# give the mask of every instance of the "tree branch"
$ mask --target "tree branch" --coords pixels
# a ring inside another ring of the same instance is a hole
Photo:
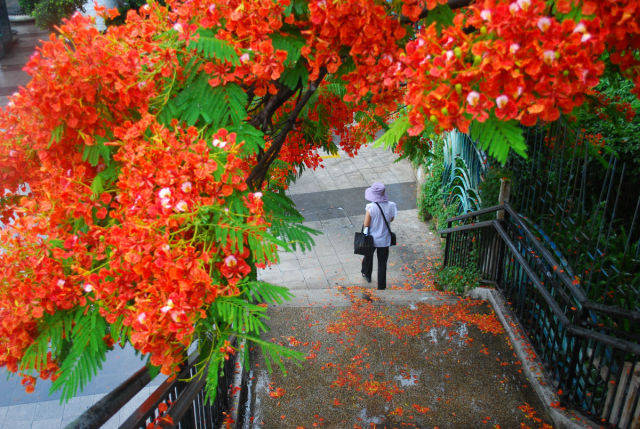
[[[309,87],[298,99],[292,112],[290,112],[281,130],[273,140],[271,146],[259,157],[258,162],[252,170],[246,182],[251,189],[255,190],[260,189],[263,183],[270,166],[277,158],[284,142],[288,134],[294,127],[297,119],[301,111],[327,74],[326,68],[322,67],[318,78],[311,83]]]
[[[294,90],[284,85],[280,85],[278,92],[274,95],[270,95],[266,97],[261,111],[248,122],[255,127],[260,129],[265,133],[270,130],[271,124],[271,118],[274,113],[278,109],[300,88],[300,83]]]

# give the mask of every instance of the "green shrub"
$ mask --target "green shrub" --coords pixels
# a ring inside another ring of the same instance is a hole
[[[475,268],[464,268],[456,266],[449,266],[443,268],[437,272],[436,279],[436,286],[438,290],[442,290],[451,291],[457,294],[461,295],[478,286],[480,278],[480,272]]]
[[[120,14],[116,17],[114,19],[108,20],[105,22],[107,26],[116,25],[120,25],[124,23],[129,10],[137,10],[143,5],[147,4],[147,0],[122,0],[118,2],[118,6],[117,8]],[[164,0],[161,0],[156,2],[162,6],[166,5]]]
[[[21,12],[28,15],[32,14],[33,11],[35,7],[38,2],[38,0],[18,0]]]
[[[63,18],[66,18],[78,10],[84,11],[83,6],[85,2],[84,0],[40,0],[35,6],[32,13],[38,26],[42,28],[52,29],[56,25],[60,24]]]
[[[422,220],[427,221],[431,220],[431,227],[436,230],[446,228],[445,220],[458,214],[459,204],[455,202],[448,205],[446,203],[448,190],[444,189],[442,183],[442,179],[444,171],[444,161],[443,142],[441,138],[434,139],[433,151],[433,155],[430,159],[429,167],[425,181],[421,189],[420,196],[418,200],[418,208],[419,214]]]

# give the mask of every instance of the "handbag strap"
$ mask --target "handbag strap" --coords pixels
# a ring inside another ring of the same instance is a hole
[[[385,215],[379,203],[375,202],[375,203],[378,207],[383,217],[385,223],[390,234],[392,233],[391,228],[390,230],[389,224],[386,219]]]

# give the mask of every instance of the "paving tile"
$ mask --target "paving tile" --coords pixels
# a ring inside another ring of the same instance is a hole
[[[35,416],[36,411],[37,407],[37,403],[32,403],[28,404],[24,404],[11,406],[7,407],[6,420],[16,421],[27,420],[32,420]]]
[[[89,408],[100,399],[103,395],[85,395],[72,398],[65,406],[63,413],[63,419],[67,420],[73,416],[77,416],[81,414]]]
[[[278,265],[279,270],[283,273],[284,273],[288,271],[296,271],[300,270],[300,265],[298,261],[298,259],[293,260],[281,261]]]
[[[307,289],[307,285],[305,281],[304,280],[288,281],[282,281],[284,282],[280,285],[286,286],[289,290],[294,291],[303,290]]]
[[[53,401],[46,401],[37,403],[36,411],[34,416],[34,420],[44,420],[48,419],[61,418],[65,407],[65,403],[61,403],[57,400]]]
[[[301,269],[298,270],[282,272],[283,280],[289,283],[304,282],[304,276]]]
[[[30,429],[32,424],[32,420],[31,419],[27,420],[23,419],[19,420],[11,420],[7,419],[2,427],[4,429]]]
[[[34,429],[52,429],[61,427],[62,423],[62,416],[55,418],[44,419],[38,420],[33,420],[31,428]]]

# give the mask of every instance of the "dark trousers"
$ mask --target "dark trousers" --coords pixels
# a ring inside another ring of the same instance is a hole
[[[366,277],[371,278],[373,266],[373,255],[375,251],[377,251],[378,271],[377,279],[378,281],[378,289],[386,289],[386,271],[389,252],[389,247],[375,247],[367,254],[363,258],[361,271]]]

